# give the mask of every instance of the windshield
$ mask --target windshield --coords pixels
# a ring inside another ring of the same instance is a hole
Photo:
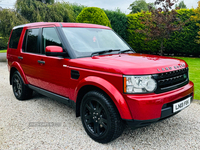
[[[111,30],[106,29],[90,28],[71,28],[63,27],[63,30],[66,37],[72,49],[74,50],[76,57],[82,57],[91,56],[92,53],[100,51],[111,50],[122,50],[120,51],[126,50],[131,48],[122,40]],[[116,51],[111,52],[114,53],[116,53]]]

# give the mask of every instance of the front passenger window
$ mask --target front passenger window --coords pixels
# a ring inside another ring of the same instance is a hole
[[[58,46],[62,47],[62,44],[59,38],[55,29],[56,28],[43,28],[42,39],[42,53],[45,54],[45,50],[46,46]]]

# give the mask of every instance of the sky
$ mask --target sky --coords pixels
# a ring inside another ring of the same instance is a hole
[[[127,9],[129,6],[134,0],[56,0],[54,1],[58,1],[62,2],[63,1],[71,3],[75,3],[91,7],[98,7],[111,10],[116,10],[118,8],[123,12],[127,14],[131,11],[128,9]],[[0,7],[5,8],[14,8],[14,3],[15,5],[16,0],[0,0]],[[196,8],[198,0],[184,0],[185,5],[186,3],[187,8]],[[146,0],[147,3],[156,1],[154,0]],[[180,3],[181,0],[179,0]]]

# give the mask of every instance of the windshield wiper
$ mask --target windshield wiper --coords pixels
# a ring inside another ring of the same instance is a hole
[[[116,51],[120,51],[120,49],[112,50],[111,48],[110,50],[106,50],[94,52],[91,54],[91,57],[96,54],[100,55],[101,54],[112,52]]]
[[[130,51],[135,52],[133,50],[129,49],[125,50],[123,50],[118,53],[119,54],[124,53]]]

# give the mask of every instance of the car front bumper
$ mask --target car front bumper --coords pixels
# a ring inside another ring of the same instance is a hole
[[[124,95],[133,119],[131,120],[124,120],[128,125],[134,128],[145,126],[152,123],[165,119],[176,114],[181,111],[173,113],[173,104],[174,104],[183,100],[189,97],[192,97],[191,102],[193,100],[194,92],[194,84],[190,81],[188,84],[182,87],[175,90],[159,94],[150,94]]]

